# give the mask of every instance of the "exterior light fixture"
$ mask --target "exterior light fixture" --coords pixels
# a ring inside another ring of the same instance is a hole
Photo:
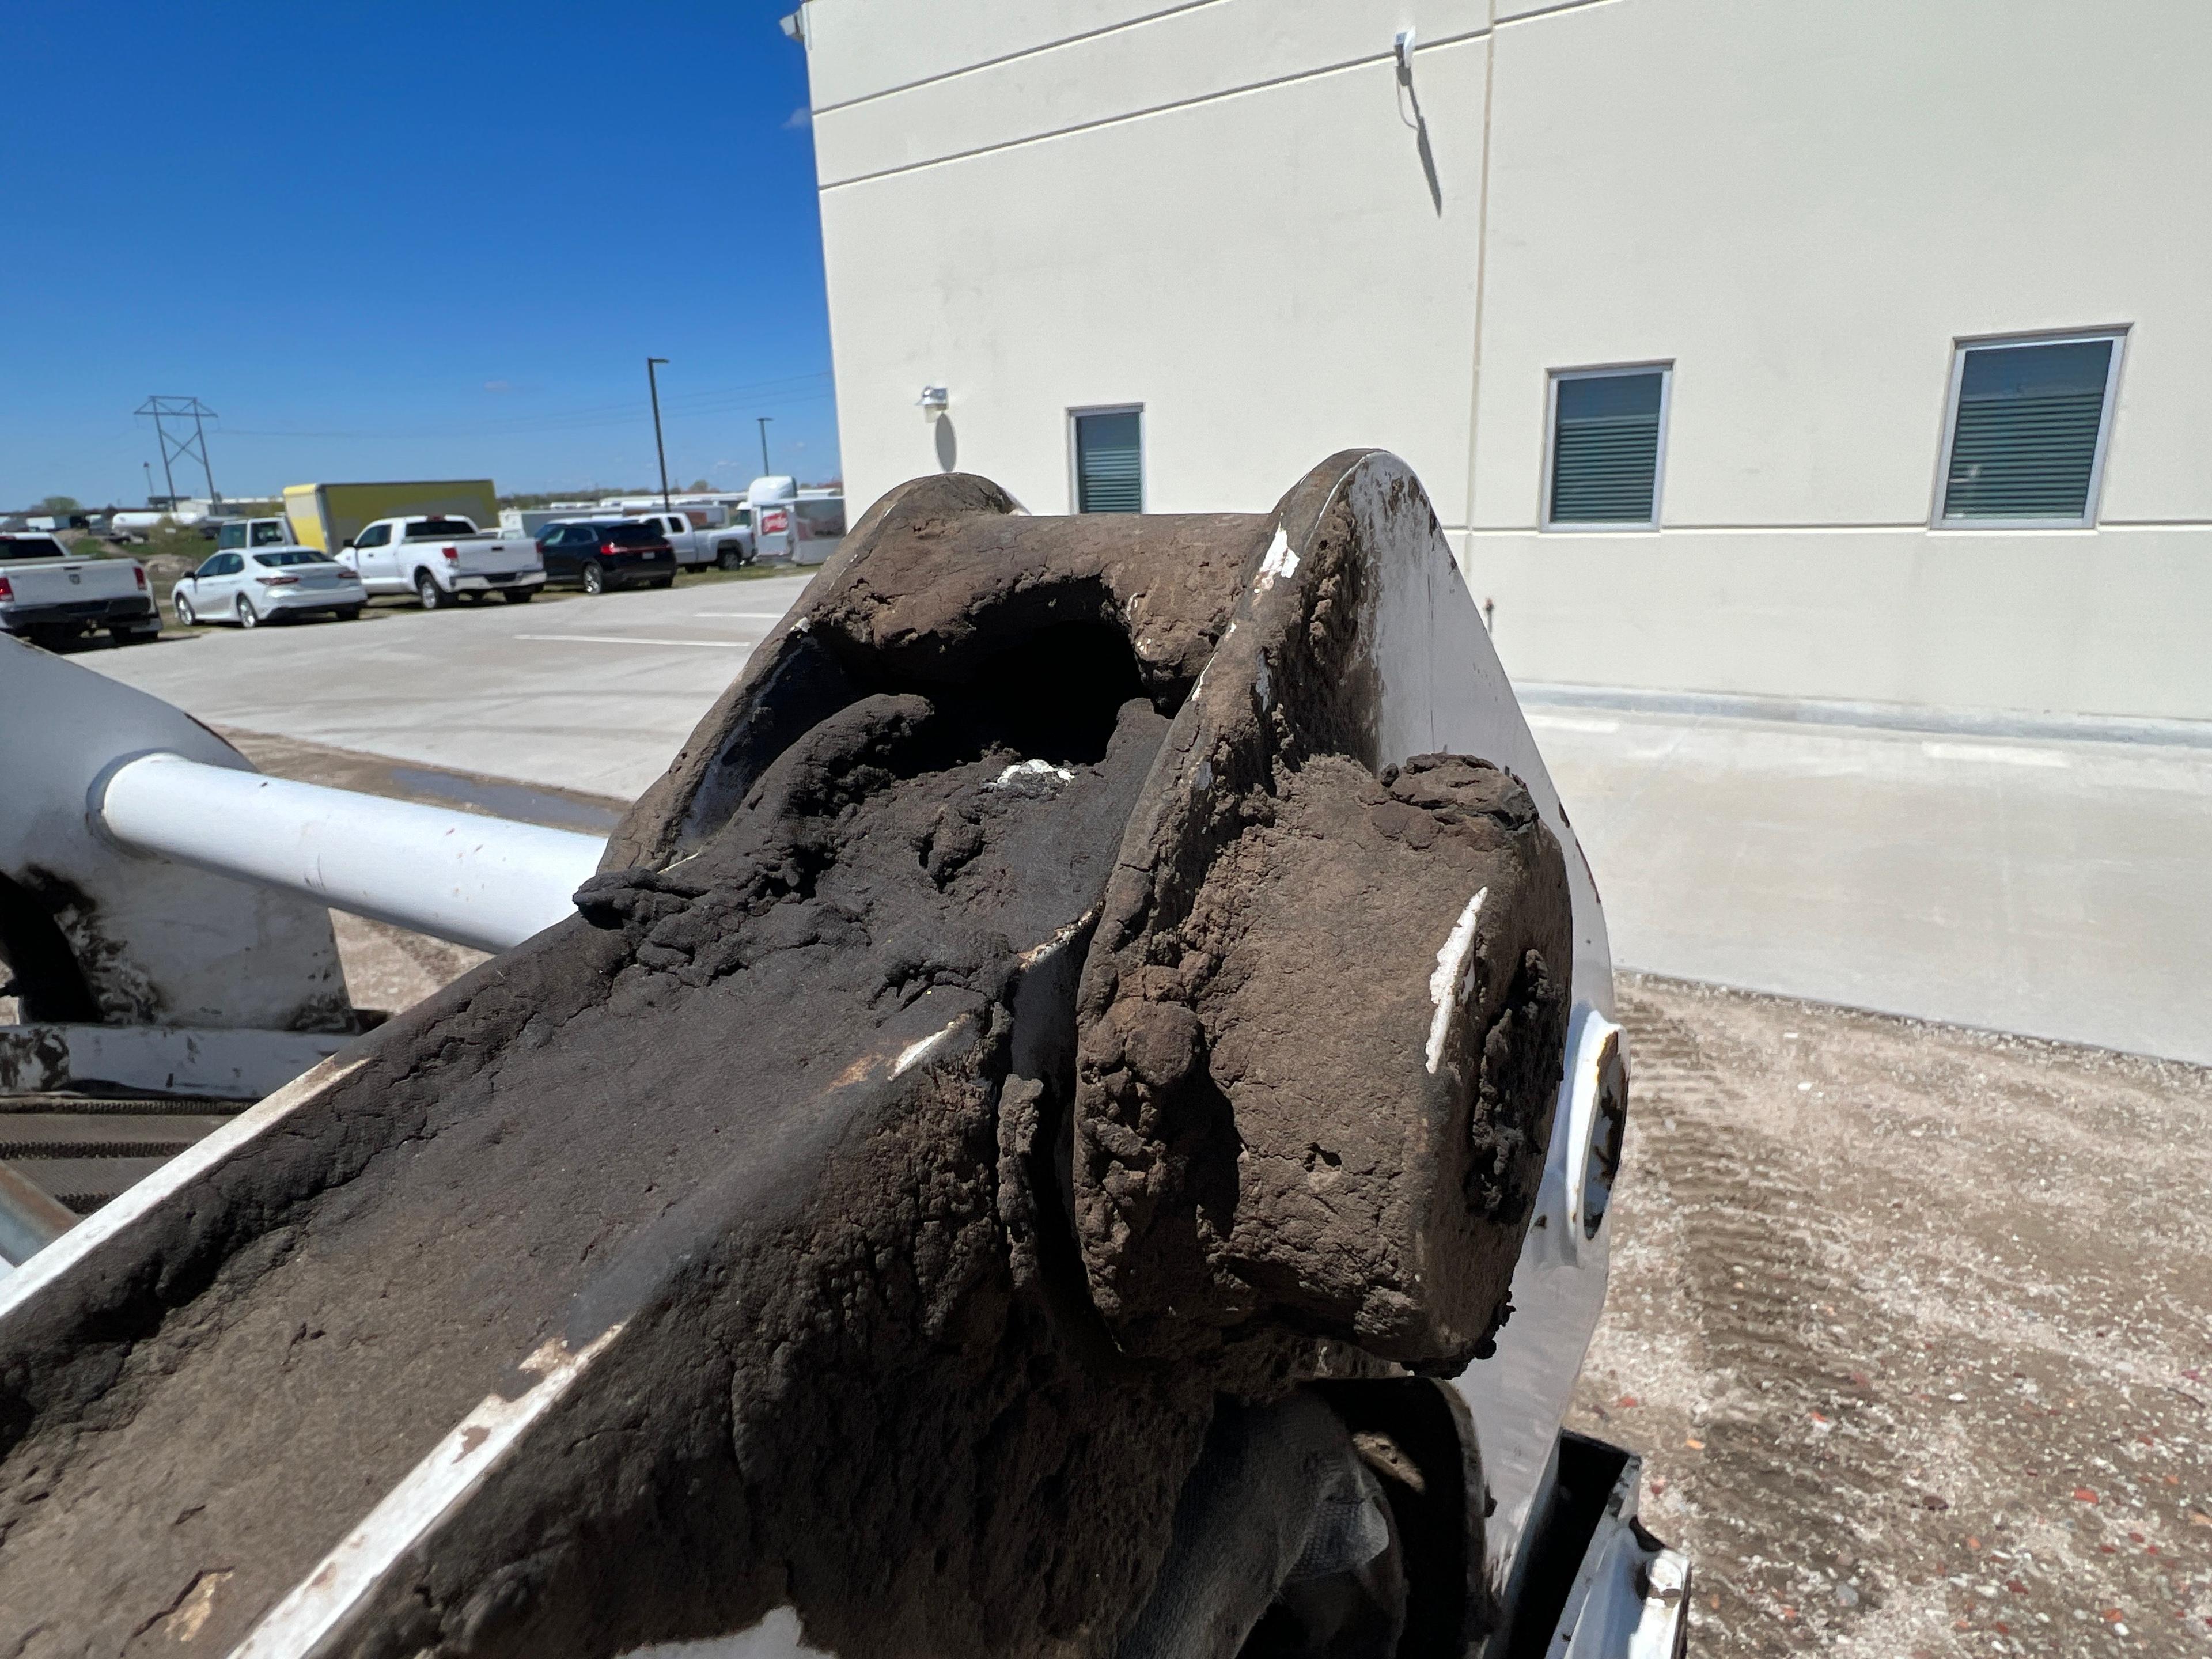
[[[917,401],[927,420],[933,422],[946,411],[949,402],[949,395],[946,387],[941,385],[929,385],[923,387]]]

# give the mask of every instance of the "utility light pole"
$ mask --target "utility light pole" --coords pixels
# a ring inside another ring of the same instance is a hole
[[[652,401],[664,512],[671,511],[660,414],[658,403],[655,368],[657,365],[665,365],[669,360],[649,356],[647,360],[649,386]]]
[[[771,471],[769,456],[769,449],[765,427],[771,422],[772,417],[756,417],[759,424],[763,477],[769,476]]]

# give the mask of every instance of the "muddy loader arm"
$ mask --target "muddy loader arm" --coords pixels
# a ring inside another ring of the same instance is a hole
[[[605,1655],[771,1626],[839,1655],[1503,1652],[1579,1619],[1578,1654],[1674,1644],[1682,1581],[1633,1519],[1635,1479],[1559,1432],[1604,1287],[1605,1206],[1626,1096],[1602,918],[1581,854],[1418,483],[1394,457],[1356,451],[1325,461],[1267,515],[1030,517],[987,481],[956,475],[907,484],[874,507],[615,836],[570,915],[324,1061],[0,1282],[0,1636],[21,1653]]]

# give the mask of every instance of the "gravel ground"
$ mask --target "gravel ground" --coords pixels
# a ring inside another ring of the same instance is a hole
[[[1611,1299],[1583,1376],[1573,1425],[1646,1454],[1646,1522],[1695,1559],[1694,1648],[1712,1655],[2212,1654],[2212,1071],[1653,978],[1627,978],[1622,988],[1633,1069],[1630,1141],[1618,1196]]]
[[[485,960],[485,953],[369,920],[333,911],[334,929],[349,994],[356,1009],[391,1014],[410,1007]]]

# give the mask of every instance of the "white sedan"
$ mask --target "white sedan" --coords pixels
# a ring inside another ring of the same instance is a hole
[[[347,621],[359,617],[367,599],[366,590],[356,574],[316,550],[300,545],[217,551],[191,574],[178,579],[172,597],[172,606],[179,626],[227,622],[251,629],[262,622],[325,612]]]

